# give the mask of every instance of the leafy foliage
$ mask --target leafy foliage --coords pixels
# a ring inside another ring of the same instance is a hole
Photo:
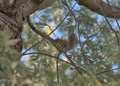
[[[10,40],[10,32],[7,28],[5,30],[1,31],[0,32],[0,46],[0,85],[3,86],[118,86],[120,85],[119,80],[120,71],[119,70],[119,58],[120,54],[118,46],[119,46],[118,42],[120,37],[120,34],[116,34],[113,30],[120,32],[120,28],[116,27],[118,26],[112,24],[115,23],[114,19],[108,19],[110,23],[113,27],[111,29],[109,24],[105,21],[103,17],[94,13],[87,9],[88,8],[78,6],[73,0],[69,0],[66,2],[57,2],[51,6],[51,7],[39,12],[39,11],[34,14],[36,15],[32,15],[32,19],[35,27],[40,31],[45,33],[48,34],[54,30],[56,29],[57,30],[50,35],[49,36],[54,39],[64,37],[62,38],[66,38],[68,35],[69,31],[74,30],[75,33],[78,39],[78,43],[77,47],[67,52],[67,54],[74,63],[78,69],[82,72],[82,75],[78,72],[74,65],[68,60],[67,56],[63,53],[58,56],[59,51],[58,51],[52,43],[36,34],[27,24],[24,24],[23,35],[22,33],[23,39],[23,45],[24,45],[22,53],[20,53],[10,47],[11,46],[15,44],[18,40],[18,39],[14,40]],[[57,69],[56,64],[56,60],[59,59],[58,63],[58,71]],[[20,56],[22,58],[20,62],[19,60]],[[57,70],[59,75],[59,77],[57,77],[57,76]],[[118,67],[114,71],[115,66]],[[57,81],[59,78],[59,84]],[[117,38],[118,35],[118,40]]]

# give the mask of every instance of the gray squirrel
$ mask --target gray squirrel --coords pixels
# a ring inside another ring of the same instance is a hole
[[[76,47],[77,45],[77,41],[78,43],[76,35],[75,36],[74,32],[70,32],[68,35],[68,39],[66,40],[58,39],[60,38],[53,40],[56,42],[61,49],[62,47],[62,50],[66,52]]]

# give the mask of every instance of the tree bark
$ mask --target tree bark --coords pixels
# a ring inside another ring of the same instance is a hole
[[[12,0],[0,0],[0,30],[2,30],[7,26],[9,27],[7,28],[11,31],[12,35],[10,38],[11,39],[19,39],[19,41],[12,47],[18,50],[20,53],[22,49],[22,39],[21,35],[23,27],[23,22],[26,17],[34,12],[39,9],[39,10],[42,9],[43,9],[51,5],[53,5],[51,4],[55,1],[53,0],[13,0],[13,2],[9,2]],[[8,35],[10,34],[5,34]]]
[[[105,16],[111,18],[113,18],[120,19],[120,7],[116,7],[108,4],[106,3],[102,0],[77,0],[78,4],[81,5],[82,5],[95,12],[96,13],[101,14],[99,15]]]

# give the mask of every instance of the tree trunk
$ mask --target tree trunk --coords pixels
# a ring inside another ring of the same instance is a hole
[[[20,9],[15,9],[10,13],[0,12],[0,30],[3,30],[7,25],[8,27],[8,28],[12,34],[13,35],[9,38],[12,39],[19,39],[19,41],[13,46],[11,46],[19,51],[23,50],[22,49],[22,39],[21,34],[23,26],[23,16],[21,15],[23,15]],[[10,34],[5,34],[8,35]]]
[[[43,9],[47,7],[53,3],[55,1],[53,0],[11,0],[13,1],[9,0],[0,0],[0,30],[3,30],[7,25],[8,27],[8,28],[12,34],[13,35],[9,38],[12,39],[19,39],[19,41],[13,46],[11,47],[14,48],[18,51],[21,52],[22,48],[22,39],[21,35],[23,27],[23,22],[26,17],[34,12],[39,9]],[[10,35],[8,34],[7,34],[5,35]],[[48,3],[49,2],[51,3]]]

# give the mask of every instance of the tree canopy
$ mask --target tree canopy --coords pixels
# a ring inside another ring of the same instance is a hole
[[[119,23],[120,13],[120,0],[1,0],[0,3],[0,85],[3,86],[119,86],[120,76],[120,72],[119,68],[120,64],[120,27]],[[71,49],[66,49],[66,45],[67,46],[71,47],[72,44],[77,44]],[[71,33],[74,33],[76,39],[72,38]]]

